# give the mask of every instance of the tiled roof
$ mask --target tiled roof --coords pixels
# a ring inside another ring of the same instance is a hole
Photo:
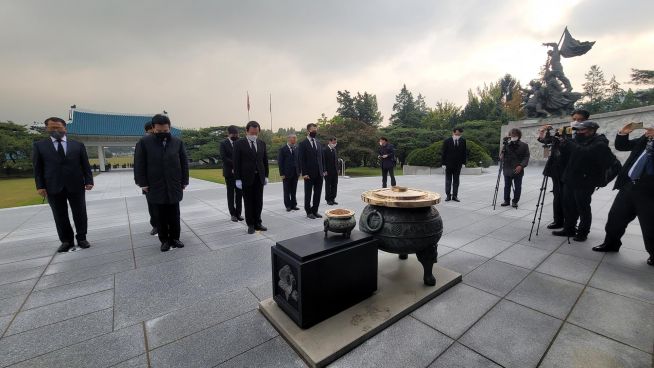
[[[100,113],[74,110],[72,121],[67,122],[67,133],[72,135],[87,136],[136,136],[141,137],[144,133],[144,125],[155,115],[141,115],[110,113]],[[172,127],[171,131],[173,135],[177,136],[181,135],[181,130]]]

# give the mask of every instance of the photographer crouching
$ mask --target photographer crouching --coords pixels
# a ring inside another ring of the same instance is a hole
[[[524,168],[528,165],[530,154],[528,145],[520,140],[522,135],[521,130],[514,128],[509,131],[509,136],[503,139],[503,147],[499,157],[503,162],[502,170],[504,174],[504,201],[500,206],[509,206],[510,202],[512,207],[518,208],[518,204],[521,194],[522,180],[524,176]],[[511,188],[513,184],[513,200],[511,203]]]
[[[596,188],[603,185],[604,168],[607,162],[611,160],[612,153],[608,145],[608,140],[604,135],[596,133],[599,125],[592,121],[588,120],[579,123],[572,128],[577,132],[574,138],[568,139],[563,136],[558,137],[561,154],[567,158],[562,178],[563,186],[563,203],[565,222],[562,230],[554,231],[552,235],[573,237],[573,240],[581,242],[587,239],[592,224],[591,201],[592,195]],[[577,228],[577,219],[579,223]]]

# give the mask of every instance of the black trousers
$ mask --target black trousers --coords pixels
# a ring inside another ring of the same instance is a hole
[[[150,224],[153,228],[157,228],[158,226],[158,221],[157,210],[156,205],[148,201],[147,203],[148,207],[148,210],[150,218]]]
[[[328,173],[328,175],[324,177],[325,193],[325,198],[327,202],[333,202],[337,196],[338,174],[337,172],[332,173]]]
[[[552,185],[553,201],[553,221],[558,224],[565,224],[565,218],[563,204],[563,184],[558,177],[552,177],[551,180]]]
[[[564,228],[566,231],[573,232],[577,224],[577,220],[579,220],[576,233],[582,235],[588,235],[592,222],[592,218],[591,203],[592,195],[595,189],[594,187],[574,186],[566,183],[563,187],[564,214],[565,218]]]
[[[382,187],[385,188],[387,187],[387,175],[390,175],[391,181],[391,186],[396,186],[396,182],[394,174],[394,167],[386,168],[382,168]]]
[[[605,228],[606,233],[605,240],[605,244],[615,246],[618,248],[622,245],[621,238],[624,235],[627,225],[637,217],[638,217],[646,249],[650,256],[654,258],[654,193],[651,191],[639,186],[639,184],[627,183],[618,193],[609,212],[607,222]]]
[[[283,192],[284,204],[286,208],[293,208],[297,206],[296,195],[297,188],[298,182],[298,176],[291,177],[285,177],[283,180]]]
[[[263,205],[263,193],[264,187],[260,179],[259,174],[255,174],[253,183],[249,185],[243,185],[243,191],[242,189],[244,203],[245,217],[246,224],[249,226],[256,226],[262,224],[261,216]]]
[[[452,194],[456,198],[458,194],[459,181],[460,173],[462,168],[461,166],[455,167],[446,166],[445,175],[446,175],[445,186],[445,192],[448,197]]]
[[[231,216],[240,216],[242,211],[242,197],[243,197],[241,189],[238,189],[235,184],[235,179],[232,177],[226,178],[225,177],[225,181],[227,194],[227,199],[229,212]]]
[[[323,183],[323,178],[318,174],[310,175],[310,178],[304,180],[304,207],[307,214],[314,213],[318,212]],[[311,201],[313,198],[313,202]]]
[[[515,176],[510,176],[504,175],[504,202],[510,202],[511,198],[511,189],[513,185],[513,202],[518,203],[521,197],[522,181],[525,173],[521,173]]]
[[[174,203],[172,204],[152,204],[156,207],[158,223],[157,227],[159,239],[162,243],[173,240],[179,240],[181,231],[180,218],[180,208],[179,203]]]
[[[68,191],[64,188],[61,192],[56,194],[48,193],[48,202],[52,211],[58,235],[61,242],[66,242],[73,243],[75,238],[79,241],[86,240],[88,223],[85,198],[85,190],[72,193]],[[77,234],[76,237],[71,225],[68,214],[68,203],[70,205]]]

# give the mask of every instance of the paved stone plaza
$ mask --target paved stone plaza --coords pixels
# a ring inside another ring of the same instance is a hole
[[[88,203],[90,249],[56,255],[58,242],[50,208],[42,205],[0,211],[0,367],[280,367],[305,366],[302,361],[257,310],[258,301],[271,296],[270,248],[275,241],[321,230],[322,220],[308,220],[302,211],[288,213],[284,210],[279,182],[266,187],[263,220],[270,231],[247,236],[245,224],[228,221],[224,186],[193,180],[182,203],[182,239],[187,247],[161,254],[157,238],[150,236],[145,199],[132,184],[131,171],[100,174]],[[648,266],[638,223],[630,224],[620,254],[597,254],[589,248],[602,242],[605,219],[615,193],[604,188],[593,196],[593,227],[588,242],[571,244],[544,231],[531,242],[527,240],[541,180],[540,168],[528,168],[519,210],[490,206],[497,176],[494,168],[482,176],[462,176],[461,203],[450,202],[437,205],[445,225],[439,248],[439,265],[464,274],[462,282],[331,364],[335,367],[650,367],[653,361],[654,329],[654,267]],[[341,206],[361,212],[360,192],[380,186],[380,178],[341,179],[337,200]],[[443,193],[444,176],[398,176],[400,184]],[[550,206],[545,207],[541,228],[551,220]],[[298,200],[303,201],[300,187]]]

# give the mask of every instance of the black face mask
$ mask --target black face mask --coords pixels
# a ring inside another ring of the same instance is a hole
[[[317,134],[315,131],[314,132],[310,132],[309,135],[311,138],[315,138]]]
[[[239,138],[237,136],[233,136],[228,138],[232,141],[237,141]]]
[[[56,131],[57,130],[53,131],[49,131],[49,136],[56,140],[62,140],[65,135],[66,134],[60,131]]]
[[[157,138],[161,140],[169,140],[171,137],[171,133],[167,132],[156,132],[158,133],[154,133]]]

